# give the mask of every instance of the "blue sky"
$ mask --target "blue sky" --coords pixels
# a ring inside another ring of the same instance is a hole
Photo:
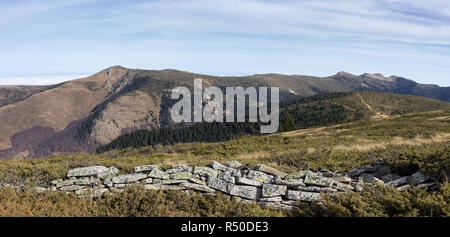
[[[332,75],[339,71],[345,71],[357,74],[378,72],[387,76],[398,75],[420,82],[450,87],[450,1],[444,0],[281,0],[158,0],[151,1],[61,0],[0,0],[0,84],[50,84],[91,74],[113,65],[120,65],[131,68],[154,69],[170,68],[215,75],[243,75],[272,72],[276,73],[324,76]]]

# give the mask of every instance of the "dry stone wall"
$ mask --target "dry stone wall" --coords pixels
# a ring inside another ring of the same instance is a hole
[[[141,184],[148,190],[178,190],[188,192],[194,191],[204,194],[213,194],[220,192],[227,198],[241,201],[245,203],[257,203],[264,207],[285,210],[293,210],[297,208],[298,201],[303,202],[321,201],[321,192],[331,195],[341,192],[354,191],[363,191],[364,183],[384,185],[391,186],[403,190],[411,186],[428,187],[435,184],[426,176],[419,172],[403,177],[391,173],[388,167],[382,165],[378,166],[369,166],[344,174],[323,170],[315,172],[308,170],[302,170],[289,174],[265,165],[258,165],[254,167],[243,166],[238,161],[232,161],[224,165],[214,161],[208,166],[198,166],[192,167],[180,165],[164,170],[156,165],[147,165],[135,167],[134,173],[128,174],[121,173],[116,167],[93,166],[70,169],[67,174],[67,179],[53,180],[51,187],[41,187],[35,188],[38,192],[59,190],[69,192],[73,192],[80,197],[91,198],[100,197],[107,193],[118,193],[123,191],[126,186]]]

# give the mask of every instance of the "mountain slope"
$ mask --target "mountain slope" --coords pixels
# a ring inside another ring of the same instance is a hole
[[[422,112],[437,110],[450,110],[450,103],[422,97],[396,94],[362,91],[364,92],[339,93],[325,94],[302,98],[295,98],[284,101],[280,106],[280,131],[285,131],[320,126],[325,126],[367,119],[386,119],[393,116],[397,116],[402,114]],[[177,143],[200,142],[219,142],[234,139],[246,134],[253,135],[259,134],[259,128],[261,124],[249,123],[208,123],[197,123],[191,126],[169,127],[151,130],[140,130],[127,134],[121,135],[105,146],[100,147],[97,152],[101,153],[110,150],[131,147],[137,148],[147,146],[160,144],[165,145],[172,145]],[[287,117],[291,117],[293,123],[289,129],[287,127]]]
[[[14,90],[13,93],[0,91],[0,122],[4,126],[0,126],[0,159],[20,159],[44,156],[60,152],[90,151],[101,145],[105,145],[122,134],[140,129],[156,128],[172,125],[169,115],[169,110],[173,102],[169,100],[170,90],[178,86],[186,86],[192,90],[194,78],[202,78],[204,86],[217,86],[221,87],[232,86],[280,86],[280,98],[284,100],[298,96],[308,96],[325,93],[364,90],[392,92],[428,96],[450,101],[449,88],[423,85],[401,78],[367,74],[359,76],[341,72],[333,76],[323,78],[307,76],[270,74],[236,77],[219,77],[172,70],[164,70],[158,71],[129,69],[118,66],[114,66],[88,77],[49,87],[35,87],[24,90]]]

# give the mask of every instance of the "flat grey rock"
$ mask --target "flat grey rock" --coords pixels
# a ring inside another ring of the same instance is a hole
[[[197,174],[201,176],[211,177],[215,177],[215,179],[218,175],[218,171],[214,169],[207,167],[200,166],[196,166],[194,169],[194,174]]]
[[[153,170],[154,169],[158,169],[159,167],[155,165],[145,165],[141,166],[138,166],[134,168],[134,172],[138,173],[139,172],[149,172]]]
[[[321,197],[319,193],[307,192],[302,191],[298,191],[288,190],[286,195],[287,199],[294,200],[309,202],[316,201],[320,201],[321,199]]]
[[[150,173],[149,172],[148,177],[152,178],[165,180],[170,179],[170,176],[165,172],[159,169],[153,168],[155,169],[152,169]]]
[[[229,185],[228,188],[229,194],[231,195],[240,197],[253,200],[257,200],[260,196],[260,189],[257,187],[250,186],[234,185]]]
[[[261,187],[263,186],[263,183],[252,179],[250,179],[243,177],[236,177],[235,179],[237,184],[248,185],[252,186]]]
[[[92,176],[100,174],[108,171],[108,168],[107,168],[103,166],[92,166],[88,167],[85,167],[72,169],[68,171],[67,176],[68,178],[73,177],[77,177]]]
[[[116,176],[112,178],[112,182],[115,184],[125,184],[134,182],[139,181],[148,177],[147,174],[143,173],[135,173],[131,174],[127,174]]]
[[[264,184],[262,190],[262,197],[270,197],[279,196],[283,196],[285,195],[287,190],[287,186],[281,185],[268,184]]]

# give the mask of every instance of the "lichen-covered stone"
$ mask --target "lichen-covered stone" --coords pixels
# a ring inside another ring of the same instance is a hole
[[[194,174],[197,174],[203,176],[212,177],[216,178],[218,175],[218,171],[214,169],[208,167],[196,166],[194,169]]]
[[[304,183],[307,185],[310,185],[322,187],[331,187],[335,181],[334,180],[334,179],[323,177],[316,175],[312,173],[308,173],[305,177],[304,179]]]
[[[150,173],[149,172],[148,177],[152,178],[165,180],[170,179],[170,176],[165,172],[159,169],[153,168],[155,169],[152,169]]]
[[[75,185],[71,185],[69,186],[65,186],[60,188],[60,190],[72,192],[75,191],[85,188],[85,186]]]
[[[320,201],[321,199],[321,197],[319,193],[307,192],[300,191],[288,190],[286,195],[287,199],[294,200],[309,202],[316,201]]]
[[[262,172],[267,173],[272,175],[277,176],[281,178],[285,178],[287,175],[287,173],[283,172],[271,167],[267,166],[263,164],[259,164],[257,167],[257,170]]]
[[[147,178],[147,174],[143,173],[134,173],[132,174],[127,174],[116,176],[112,178],[112,182],[115,184],[125,184],[135,182]]]
[[[223,173],[227,175],[234,176],[240,176],[240,172],[237,170],[233,168],[228,167],[215,161],[212,161],[210,165],[213,169],[214,169],[222,172],[219,173]]]
[[[208,186],[200,184],[190,183],[182,183],[181,186],[186,188],[202,192],[214,193],[216,191],[213,189],[208,187]]]
[[[219,163],[220,162],[212,161],[210,165],[212,168],[220,171],[225,171],[229,169],[231,168],[224,165]]]
[[[407,182],[408,176],[403,176],[405,177],[402,177],[393,181],[385,183],[385,185],[389,186],[394,187],[400,186],[406,183]]]
[[[381,180],[386,183],[396,180],[402,177],[397,174],[388,174],[386,175],[381,176]]]
[[[211,176],[209,177],[208,177],[206,185],[211,188],[218,190],[225,193],[228,193],[228,187],[230,183],[227,182],[217,178]]]
[[[297,201],[293,200],[282,200],[281,203],[287,205],[296,206],[297,205]]]
[[[91,185],[96,186],[101,185],[101,180],[98,178],[89,177],[85,177],[77,180],[74,180],[74,184],[78,185],[82,185],[86,186]]]
[[[332,188],[338,189],[338,190],[342,191],[349,190],[353,190],[353,187],[351,185],[342,183],[336,181],[336,182],[333,183]]]
[[[193,172],[193,168],[188,166],[182,165],[176,165],[178,166],[174,166],[167,170],[166,171],[167,174],[171,174],[175,173],[186,172],[191,173]]]
[[[428,177],[419,171],[418,171],[407,178],[406,183],[408,183],[410,185],[417,185],[424,182],[428,179]]]
[[[141,166],[138,166],[134,168],[134,170],[136,173],[141,172],[148,172],[153,170],[154,169],[158,169],[159,167],[155,165],[145,165]]]
[[[237,184],[249,185],[251,186],[262,187],[263,185],[263,183],[255,180],[250,179],[243,177],[236,177],[235,179]]]
[[[183,172],[178,172],[170,174],[170,178],[172,179],[179,180],[187,180],[191,178],[192,177],[192,173],[190,172],[185,171]]]
[[[269,183],[275,178],[271,175],[269,175],[263,172],[259,171],[252,170],[248,170],[247,174],[247,178],[258,181],[258,182],[265,183]]]
[[[65,187],[66,186],[70,186],[74,184],[76,180],[62,180],[58,182],[55,183],[57,184],[55,184],[57,188]]]
[[[301,191],[310,192],[317,192],[317,193],[329,191],[331,192],[335,192],[336,190],[331,188],[325,187],[309,186],[307,187],[298,187],[297,189]]]
[[[217,178],[221,179],[230,183],[236,183],[236,178],[224,172],[219,172],[218,176]]]
[[[335,180],[336,181],[340,183],[348,184],[352,182],[352,179],[350,177],[346,176],[342,176],[334,178]]]
[[[189,178],[189,181],[193,183],[204,185],[206,185],[206,182],[200,179],[193,178]]]
[[[280,196],[285,195],[287,190],[287,186],[281,185],[268,184],[264,184],[262,190],[262,197],[269,197]]]
[[[281,178],[277,178],[274,180],[274,184],[283,185],[285,185],[291,188],[296,188],[300,186],[306,186],[303,181],[303,179],[296,179],[282,180]]]
[[[311,171],[307,170],[301,170],[295,173],[289,174],[285,177],[285,180],[299,179],[303,179],[307,174],[312,173]]]
[[[141,181],[141,182],[146,184],[150,184],[153,183],[153,179],[151,178],[147,178]]]
[[[97,174],[97,177],[103,180],[109,179],[113,178],[113,177],[118,175],[121,172],[114,166],[110,167],[109,167],[107,171],[99,174]]]
[[[240,162],[236,161],[228,161],[226,164],[231,168],[232,168],[236,169],[241,167],[242,165]]]
[[[112,179],[107,179],[103,182],[104,184],[104,185],[108,187],[112,187],[113,185]]]
[[[68,178],[73,177],[77,177],[92,176],[100,174],[108,171],[108,168],[107,168],[103,166],[92,166],[88,167],[85,167],[72,169],[68,171],[67,176]]]
[[[228,193],[231,195],[240,197],[253,200],[257,200],[260,196],[260,189],[257,187],[252,186],[232,185],[228,185]]]

